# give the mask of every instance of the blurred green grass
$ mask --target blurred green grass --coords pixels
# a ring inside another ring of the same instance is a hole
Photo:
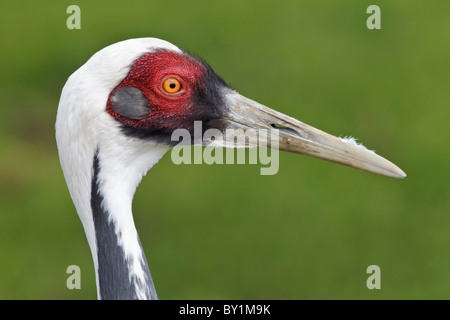
[[[449,186],[450,52],[450,3],[446,1],[377,1],[382,13],[382,30],[369,31],[366,27],[368,1],[229,1],[226,5],[192,1],[131,1],[126,3],[77,1],[82,13],[82,30],[68,30],[66,9],[72,2],[2,2],[0,9],[1,45],[0,112],[0,299],[94,299],[96,294],[92,260],[84,233],[68,193],[59,164],[53,129],[60,92],[68,76],[98,50],[111,43],[129,38],[149,36],[162,38],[205,58],[217,72],[242,94],[335,135],[352,135],[401,167],[409,176],[404,180],[391,179],[292,154],[280,154],[280,170],[276,176],[260,176],[258,165],[172,165],[169,153],[149,173],[137,190],[133,207],[137,226],[147,257],[160,299],[449,299],[450,271],[450,190]],[[80,265],[82,272],[82,290],[66,289],[66,267],[72,264]],[[380,265],[382,290],[366,289],[366,268],[373,264]]]

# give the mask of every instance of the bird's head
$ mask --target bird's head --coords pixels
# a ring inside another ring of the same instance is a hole
[[[405,177],[404,172],[392,163],[350,139],[337,138],[242,96],[228,86],[212,69],[208,64],[195,58],[166,41],[153,38],[144,38],[122,41],[105,48],[98,52],[83,66],[70,77],[63,91],[58,112],[57,135],[60,126],[60,136],[66,135],[73,136],[88,135],[92,141],[92,151],[105,141],[117,139],[131,139],[139,141],[137,148],[142,148],[143,143],[158,144],[166,151],[177,142],[172,140],[172,133],[177,129],[186,129],[193,135],[195,121],[201,121],[203,132],[209,129],[216,129],[224,133],[220,141],[215,140],[213,144],[228,146],[234,141],[227,141],[226,129],[236,129],[277,130],[279,138],[278,149],[324,159],[368,171],[394,177]],[[195,141],[193,137],[191,143],[209,144],[213,141]],[[84,127],[81,134],[79,125]],[[138,150],[131,150],[135,155]]]

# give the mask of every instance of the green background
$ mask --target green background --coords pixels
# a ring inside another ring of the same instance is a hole
[[[160,299],[450,299],[450,193],[448,164],[450,149],[450,1],[324,1],[237,1],[217,2],[183,1],[130,1],[2,1],[0,8],[0,155],[0,299],[96,299],[93,264],[87,241],[71,200],[60,168],[54,136],[54,124],[59,96],[66,79],[94,53],[109,44],[129,38],[150,36],[164,39],[204,57],[220,75],[242,94],[334,135],[352,135],[402,168],[409,176],[403,180],[388,178],[293,154],[281,153],[279,173],[273,176],[259,176],[260,165],[173,165],[169,152],[149,173],[138,188],[133,205],[134,216]],[[367,8],[372,3],[381,7],[381,31],[366,28]],[[81,7],[81,30],[68,30],[66,9],[72,3]],[[367,267],[374,264],[381,268],[381,290],[366,289]],[[68,290],[66,268],[73,264],[81,267],[81,290]]]

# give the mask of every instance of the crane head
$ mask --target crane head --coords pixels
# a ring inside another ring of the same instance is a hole
[[[109,115],[121,123],[124,134],[154,141],[170,146],[177,142],[170,138],[175,129],[185,129],[191,132],[192,143],[208,144],[213,141],[194,141],[194,121],[201,121],[203,131],[213,128],[223,132],[227,129],[235,129],[278,130],[280,150],[302,154],[338,163],[383,175],[401,178],[406,176],[402,170],[387,160],[377,155],[351,139],[344,139],[335,137],[242,96],[228,86],[212,69],[208,64],[193,57],[170,44],[161,43],[128,61],[128,72],[110,91],[104,106]],[[232,145],[232,141],[217,141],[213,144],[227,146]],[[227,140],[225,133],[222,140]]]

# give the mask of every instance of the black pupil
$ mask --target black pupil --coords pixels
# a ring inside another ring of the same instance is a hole
[[[176,86],[176,84],[174,83],[170,83],[169,87],[172,89],[174,89]]]

